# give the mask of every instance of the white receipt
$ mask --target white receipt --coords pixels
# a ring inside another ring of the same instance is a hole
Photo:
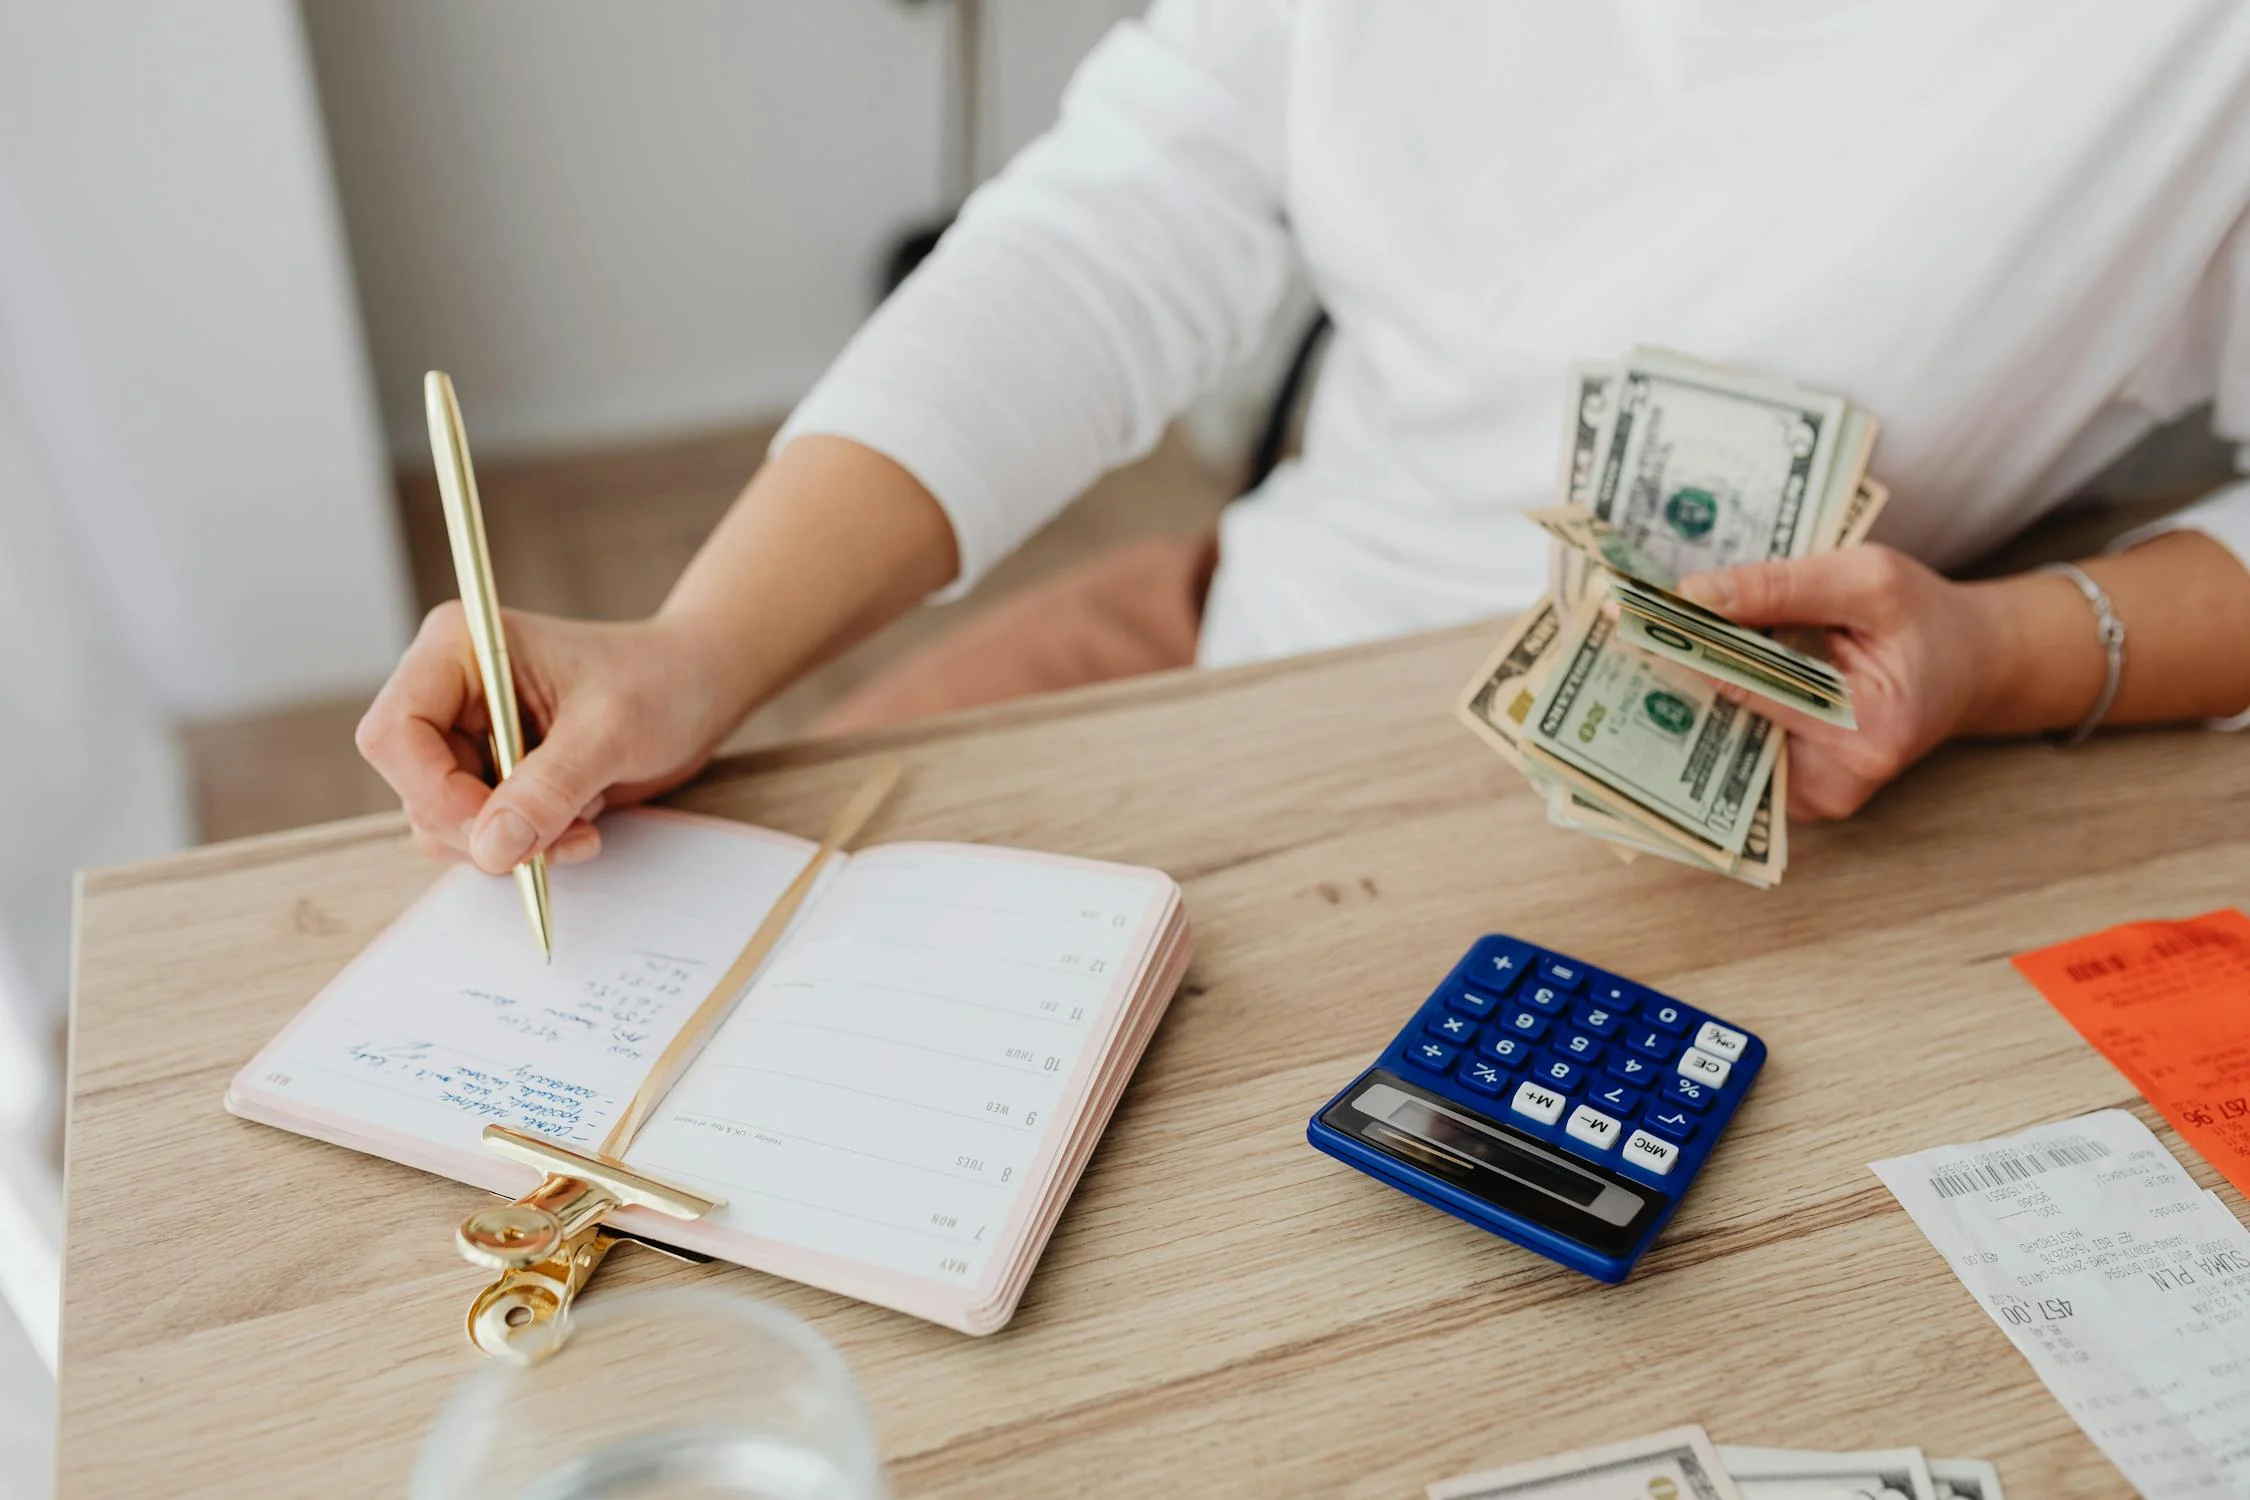
[[[2062,1405],[2140,1492],[2152,1500],[2226,1500],[2250,1493],[2250,1234],[2218,1197],[2201,1189],[2136,1117],[2113,1109],[1999,1138],[1877,1162],[1873,1168]]]

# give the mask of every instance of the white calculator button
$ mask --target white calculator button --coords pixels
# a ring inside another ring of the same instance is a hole
[[[1722,1026],[1712,1021],[1706,1021],[1699,1028],[1692,1045],[1729,1062],[1740,1060],[1746,1047],[1747,1039],[1745,1035]]]
[[[1512,1102],[1513,1110],[1544,1124],[1553,1124],[1560,1118],[1566,1101],[1564,1096],[1535,1083],[1527,1082],[1519,1086]]]
[[[1731,1071],[1732,1062],[1696,1047],[1690,1047],[1682,1056],[1677,1066],[1679,1073],[1684,1077],[1704,1083],[1714,1088],[1723,1086]]]
[[[1566,1126],[1566,1133],[1571,1137],[1603,1150],[1611,1148],[1620,1138],[1622,1131],[1621,1121],[1582,1104],[1574,1110]]]
[[[1624,1160],[1641,1169],[1654,1175],[1668,1175],[1679,1155],[1679,1146],[1637,1129],[1626,1142],[1623,1153]]]

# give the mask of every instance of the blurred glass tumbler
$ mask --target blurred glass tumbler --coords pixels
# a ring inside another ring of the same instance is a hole
[[[417,1461],[412,1494],[421,1500],[885,1500],[875,1439],[847,1365],[833,1348],[803,1321],[752,1301],[710,1292],[675,1291],[604,1298],[573,1310],[566,1342],[554,1356],[526,1365],[491,1364],[464,1382],[434,1425]]]

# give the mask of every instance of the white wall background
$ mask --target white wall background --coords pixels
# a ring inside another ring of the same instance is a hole
[[[0,260],[0,353],[36,463],[70,533],[95,603],[160,709],[180,717],[227,714],[379,680],[404,638],[404,597],[385,471],[295,9],[287,0],[181,5],[159,0],[43,5],[10,2],[0,16],[0,206],[10,221]]]
[[[404,642],[407,610],[387,475],[297,13],[291,0],[187,6],[161,0],[55,5],[0,2],[0,779],[10,803],[0,847],[0,1292],[29,1337],[0,1336],[0,1491],[44,1493],[43,1420],[52,1397],[27,1348],[53,1357],[59,1200],[48,1143],[67,972],[73,868],[163,853],[189,836],[171,720],[242,712],[377,681]]]
[[[882,260],[897,233],[942,211],[952,168],[950,6],[882,0],[303,0],[388,439],[396,458],[424,458],[418,380],[433,365],[455,375],[480,454],[595,443],[740,420],[784,409],[800,396],[870,309]],[[1064,81],[1088,46],[1142,0],[987,0],[982,31],[982,165],[989,170],[1051,121]]]

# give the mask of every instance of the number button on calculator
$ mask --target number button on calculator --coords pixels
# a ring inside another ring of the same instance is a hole
[[[1691,1027],[1691,1013],[1678,1004],[1650,997],[1650,1002],[1641,1007],[1640,1013],[1651,1026],[1674,1035],[1684,1035]]]
[[[1479,939],[1373,1063],[1307,1124],[1311,1144],[1389,1186],[1600,1280],[1622,1281],[1655,1238],[1712,1153],[1766,1058],[1759,1038],[1693,1006],[1522,940],[1498,936]]]

